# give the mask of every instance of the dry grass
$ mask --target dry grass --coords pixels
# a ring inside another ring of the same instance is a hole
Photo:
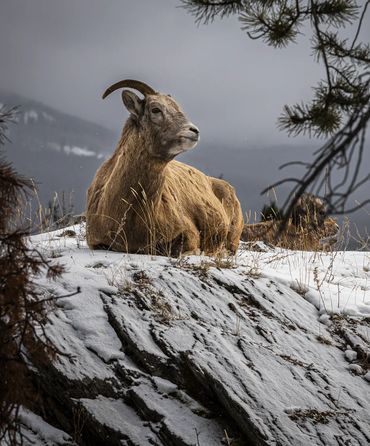
[[[225,269],[233,269],[237,267],[236,257],[226,255],[224,258],[221,254],[217,256],[212,258],[208,257],[202,258],[201,257],[199,262],[193,262],[187,257],[182,256],[177,258],[176,260],[172,262],[172,265],[176,267],[193,273],[202,280],[206,280],[209,276],[209,274],[212,268],[215,268],[220,270]]]
[[[135,271],[132,275],[121,265],[110,272],[110,276],[107,275],[108,284],[117,288],[118,294],[123,298],[127,298],[129,295],[134,298],[139,308],[141,308],[153,311],[158,321],[166,324],[173,320],[180,320],[185,319],[175,311],[167,300],[163,291],[158,289],[153,278],[149,277],[147,273],[143,270]]]
[[[331,341],[329,338],[324,337],[320,335],[318,335],[317,337],[316,335],[316,339],[321,343],[325,345],[333,345],[332,339]]]
[[[247,214],[246,222],[242,235],[242,240],[248,242],[259,240],[285,249],[311,251],[327,250],[336,243],[337,226],[335,220],[325,216],[326,211],[324,202],[311,194],[304,194],[297,203],[292,212],[291,218],[286,222],[285,228],[281,231],[281,221],[277,218],[256,223],[256,214],[254,223],[250,224],[251,213]],[[276,193],[273,202],[277,203]]]
[[[331,419],[335,419],[339,417],[348,417],[352,411],[347,409],[346,411],[334,410],[330,410],[322,411],[315,409],[296,409],[288,413],[289,418],[295,421],[300,421],[311,420],[315,424],[327,424]]]
[[[85,424],[87,420],[87,415],[86,411],[81,404],[77,404],[72,410],[73,418],[73,434],[72,436],[73,440],[76,444],[80,444],[82,440],[82,434]]]
[[[329,250],[338,240],[333,236],[337,232],[335,220],[328,219],[326,222],[326,227],[321,229],[313,229],[312,227],[296,226],[290,220],[282,234],[278,235],[280,222],[269,221],[258,223],[251,225],[245,225],[242,236],[242,240],[247,242],[256,241],[262,241],[267,244],[293,250],[314,251]]]
[[[53,231],[70,225],[73,223],[74,208],[74,192],[67,194],[64,192],[59,193],[54,192],[47,206],[43,205],[40,198],[37,187],[32,179],[32,189],[30,194],[23,204],[17,208],[18,219],[23,225],[31,229],[31,233],[40,233]]]
[[[309,286],[303,283],[302,283],[296,279],[292,282],[290,286],[291,289],[302,296],[303,297],[306,295],[309,290]]]

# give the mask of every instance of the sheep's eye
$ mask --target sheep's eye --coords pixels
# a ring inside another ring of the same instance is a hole
[[[151,109],[151,112],[155,114],[159,113],[162,111],[157,107],[155,107]]]

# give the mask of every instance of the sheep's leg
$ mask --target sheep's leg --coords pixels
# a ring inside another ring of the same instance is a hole
[[[178,257],[182,255],[200,255],[200,240],[199,231],[195,230],[190,231],[182,232],[170,242],[169,247],[169,255],[172,257]]]
[[[233,254],[237,251],[243,227],[243,217],[240,203],[236,195],[235,190],[230,184],[220,179],[212,178],[212,188],[214,193],[221,203],[229,219],[230,223],[225,241],[226,249]]]

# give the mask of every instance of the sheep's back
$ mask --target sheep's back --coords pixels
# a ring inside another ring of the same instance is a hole
[[[184,210],[195,219],[200,218],[204,220],[214,219],[216,213],[221,218],[225,220],[229,219],[226,208],[215,192],[213,186],[213,178],[206,175],[200,171],[193,167],[177,161],[172,161],[168,166],[164,191],[171,200],[173,205],[183,211]]]
[[[230,251],[235,251],[238,246],[243,225],[243,218],[240,204],[233,187],[225,181],[207,176],[195,168],[180,162],[172,161],[167,168],[165,185],[162,197],[162,207],[167,207],[162,214],[166,215],[171,214],[181,220],[188,219],[201,234],[209,234],[210,244],[218,243],[217,241],[224,240]]]

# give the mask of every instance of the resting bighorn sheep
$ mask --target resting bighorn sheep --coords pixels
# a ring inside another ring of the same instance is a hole
[[[122,100],[131,115],[125,124],[115,152],[98,170],[88,190],[86,215],[87,225],[87,242],[91,249],[110,249],[116,251],[170,255],[201,252],[212,254],[225,250],[236,253],[243,227],[243,219],[240,204],[233,187],[225,181],[207,176],[193,167],[173,160],[178,155],[195,147],[199,139],[199,129],[188,120],[176,101],[168,95],[157,92],[143,82],[132,80],[124,80],[114,84],[105,91],[103,98],[120,88],[135,89],[144,95],[143,100],[130,90],[123,89]]]
[[[280,220],[271,220],[254,224],[245,224],[241,239],[248,242],[253,241],[262,241],[288,249],[309,250],[320,250],[325,249],[334,244],[337,240],[337,236],[339,228],[335,220],[327,216],[326,207],[322,200],[310,194],[303,194],[295,206],[292,212],[292,216],[287,223],[287,225],[280,237],[276,240],[276,235],[279,229]]]

